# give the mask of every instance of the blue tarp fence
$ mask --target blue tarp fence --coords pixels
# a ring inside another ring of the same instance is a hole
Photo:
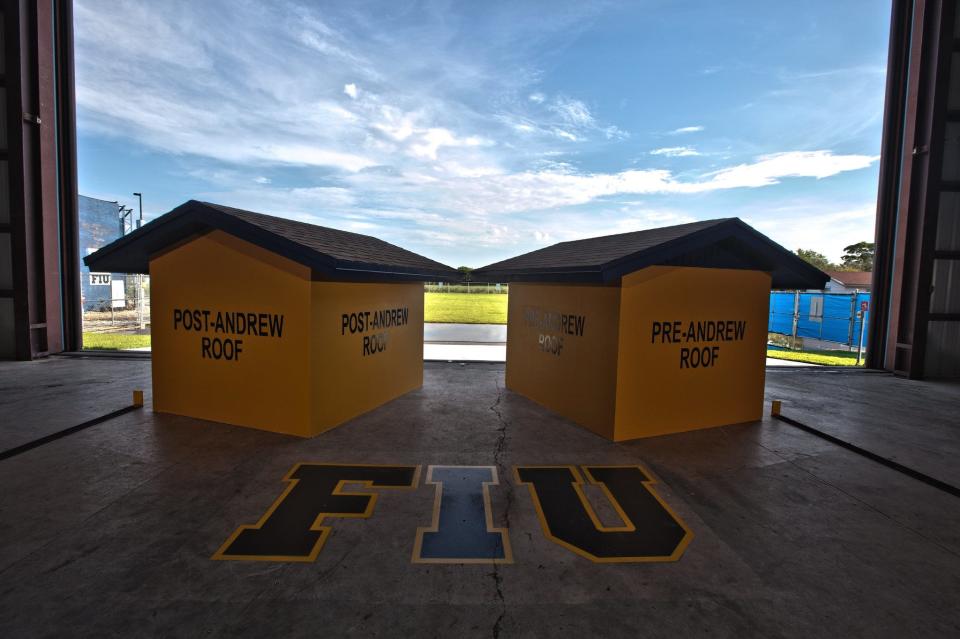
[[[861,326],[864,314],[860,313],[863,302],[870,302],[870,293],[848,293],[844,294],[789,292],[772,292],[770,300],[768,332],[799,337],[819,339],[855,347],[859,344]],[[864,347],[869,342],[865,326],[863,338]]]

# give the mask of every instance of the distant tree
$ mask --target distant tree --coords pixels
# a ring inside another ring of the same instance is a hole
[[[796,255],[805,261],[818,268],[824,271],[832,271],[837,270],[837,266],[829,261],[828,258],[821,253],[813,250],[800,248],[796,250]]]
[[[462,274],[464,281],[469,282],[472,280],[472,274],[473,268],[466,266],[461,266],[456,269]]]
[[[863,271],[872,271],[873,267],[875,248],[875,244],[869,242],[863,241],[858,243],[850,245],[844,248],[844,254],[842,257],[842,266],[850,270]]]

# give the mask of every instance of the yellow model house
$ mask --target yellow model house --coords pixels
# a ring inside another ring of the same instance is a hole
[[[372,237],[197,201],[190,201],[86,258],[88,266],[113,272],[150,273],[151,282],[153,406],[158,411],[308,437],[323,432],[422,385],[423,367],[423,282],[456,279],[456,270]]]
[[[510,283],[506,375],[507,387],[607,438],[618,441],[760,419],[762,413],[769,292],[771,288],[823,288],[827,276],[737,219],[721,219],[637,232],[561,243],[478,269],[474,279]]]

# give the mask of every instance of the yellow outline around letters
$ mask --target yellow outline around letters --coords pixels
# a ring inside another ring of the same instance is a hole
[[[493,525],[492,505],[488,488],[492,485],[499,485],[499,478],[497,468],[492,466],[446,465],[439,464],[428,466],[425,484],[435,485],[435,493],[431,525],[417,528],[411,559],[411,563],[432,564],[513,564],[512,548],[507,527],[497,528]],[[486,468],[491,470],[492,478],[491,482],[482,482],[482,492],[483,496],[485,520],[487,532],[500,533],[505,556],[501,559],[469,558],[421,558],[423,533],[428,532],[439,532],[439,517],[442,498],[442,481],[433,481],[432,474],[434,467],[445,468]]]
[[[262,555],[228,555],[223,553],[244,530],[261,528],[300,480],[290,478],[301,466],[353,467],[406,468],[411,466],[388,464],[359,464],[305,463],[301,462],[294,465],[282,479],[289,484],[258,521],[252,525],[242,525],[237,528],[211,557],[212,560],[239,561],[314,562],[329,536],[331,527],[321,525],[325,517],[352,518],[369,518],[372,514],[381,489],[400,490],[410,490],[418,488],[422,465],[416,465],[410,485],[396,486],[372,486],[373,480],[339,480],[331,494],[341,496],[366,496],[371,498],[363,513],[319,513],[308,530],[319,531],[321,534],[308,556]],[[345,484],[359,484],[368,489],[374,489],[378,492],[347,492],[342,489]]]
[[[579,467],[572,465],[535,465],[513,466],[514,477],[518,484],[526,484],[531,495],[544,535],[551,541],[571,551],[596,563],[636,563],[669,562],[677,561],[682,555],[693,538],[693,533],[686,524],[658,494],[652,487],[657,481],[654,474],[642,464],[619,465],[584,464]],[[519,474],[519,468],[565,468],[570,470],[575,478],[574,488],[586,512],[598,530],[602,532],[634,532],[636,528],[605,484],[595,479],[589,471],[589,467],[598,468],[639,468],[650,480],[642,482],[644,486],[684,531],[684,536],[670,556],[613,557],[601,558],[556,537],[552,533],[547,522],[537,493],[532,482],[521,481]],[[625,526],[607,527],[602,525],[582,491],[583,479],[580,473],[580,468],[592,484],[600,486]]]

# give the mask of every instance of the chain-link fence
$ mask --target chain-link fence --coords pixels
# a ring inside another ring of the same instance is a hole
[[[115,278],[111,283],[116,282],[118,286],[110,286],[111,296],[87,298],[83,299],[83,333],[110,333],[149,334],[151,321],[149,287],[149,277],[138,275],[128,275]]]
[[[814,340],[846,347],[852,350],[868,343],[867,326],[863,320],[869,311],[870,293],[812,293],[779,291],[771,293],[769,312],[768,331],[797,339]]]
[[[475,283],[465,282],[456,284],[436,283],[429,283],[424,286],[425,292],[432,293],[456,293],[479,294],[483,293],[498,294],[508,294],[508,286],[505,284]]]

